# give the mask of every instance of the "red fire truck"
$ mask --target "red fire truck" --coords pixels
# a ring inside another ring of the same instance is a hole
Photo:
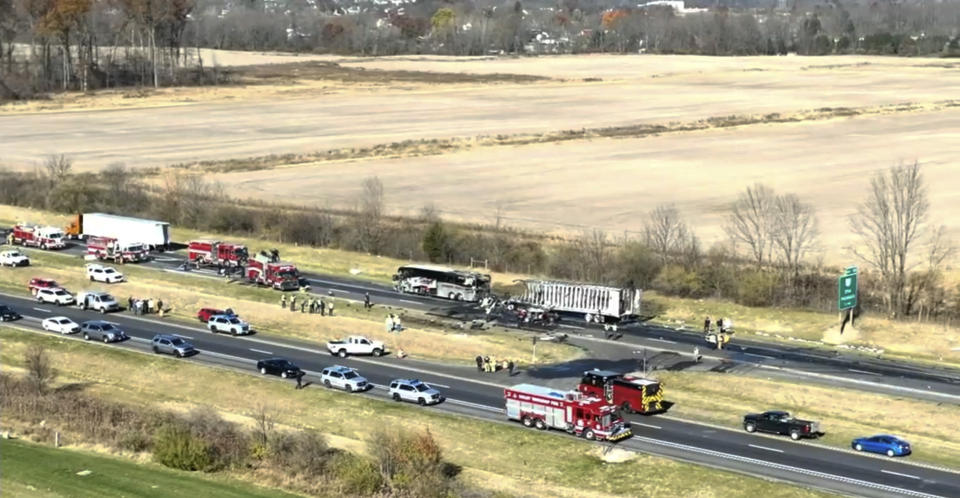
[[[615,372],[595,369],[584,372],[577,390],[585,395],[599,397],[614,405],[620,407],[625,413],[648,413],[662,410],[663,390],[661,384],[657,381],[629,374],[620,374]]]
[[[292,264],[272,260],[270,256],[262,253],[249,260],[246,269],[246,276],[249,281],[256,283],[260,285],[269,286],[279,290],[297,290],[300,286],[298,269]]]
[[[43,249],[58,249],[66,247],[64,240],[65,236],[62,230],[58,228],[50,226],[40,226],[24,224],[19,224],[14,226],[9,236],[9,243],[35,247]]]
[[[245,246],[213,240],[195,240],[188,243],[188,260],[198,266],[205,265],[211,265],[235,267],[245,265],[248,259],[248,251]]]
[[[114,238],[99,236],[87,236],[86,241],[88,256],[96,259],[113,261],[117,263],[136,262],[146,261],[149,256],[149,250],[144,244],[134,243],[123,243]]]
[[[629,428],[619,415],[616,407],[599,398],[586,396],[576,391],[560,391],[546,387],[528,384],[520,384],[504,389],[507,419],[520,421],[525,427],[534,427],[540,430],[551,428],[565,431],[590,440],[618,441],[628,437],[632,434]]]

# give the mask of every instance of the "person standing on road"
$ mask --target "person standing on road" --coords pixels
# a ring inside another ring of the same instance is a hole
[[[482,372],[483,370],[483,358],[481,355],[477,355],[475,359],[478,372]]]
[[[302,380],[304,376],[304,372],[301,371],[297,373],[296,380],[296,389],[299,390],[303,388]]]
[[[704,333],[707,334],[710,332],[711,326],[711,318],[710,316],[706,316],[704,323]]]
[[[296,306],[297,296],[295,295],[291,297],[290,311],[293,312],[296,310]]]
[[[128,296],[128,308],[127,308],[130,312],[134,312],[134,299],[131,295],[129,298]]]
[[[693,351],[693,355],[695,359],[696,363],[700,363],[702,357],[698,346],[695,346]]]
[[[163,301],[160,299],[158,299],[157,302],[157,314],[163,315]]]
[[[286,308],[286,295],[281,295],[280,304],[281,308],[284,309]]]
[[[322,298],[321,298],[319,302],[319,309],[321,316],[325,316],[326,312],[326,304]]]
[[[365,292],[364,299],[364,308],[369,311],[372,307],[369,292]]]
[[[514,376],[515,363],[511,358],[507,364],[508,372],[508,376],[512,377],[513,376]]]

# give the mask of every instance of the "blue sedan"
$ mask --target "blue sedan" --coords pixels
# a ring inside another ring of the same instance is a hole
[[[852,448],[858,451],[865,451],[884,454],[890,457],[910,455],[911,451],[909,443],[902,439],[888,435],[876,435],[871,437],[854,439],[851,444]]]

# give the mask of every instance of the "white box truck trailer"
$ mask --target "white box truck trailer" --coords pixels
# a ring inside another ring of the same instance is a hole
[[[127,244],[145,244],[155,249],[168,247],[170,243],[169,223],[161,221],[143,219],[100,213],[86,213],[78,215],[76,220],[68,228],[68,233],[89,236],[109,237]]]

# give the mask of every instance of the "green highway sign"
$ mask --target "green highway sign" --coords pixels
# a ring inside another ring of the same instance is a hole
[[[838,278],[838,307],[841,311],[855,308],[857,304],[858,286],[858,278],[857,267],[847,267],[843,275]]]

